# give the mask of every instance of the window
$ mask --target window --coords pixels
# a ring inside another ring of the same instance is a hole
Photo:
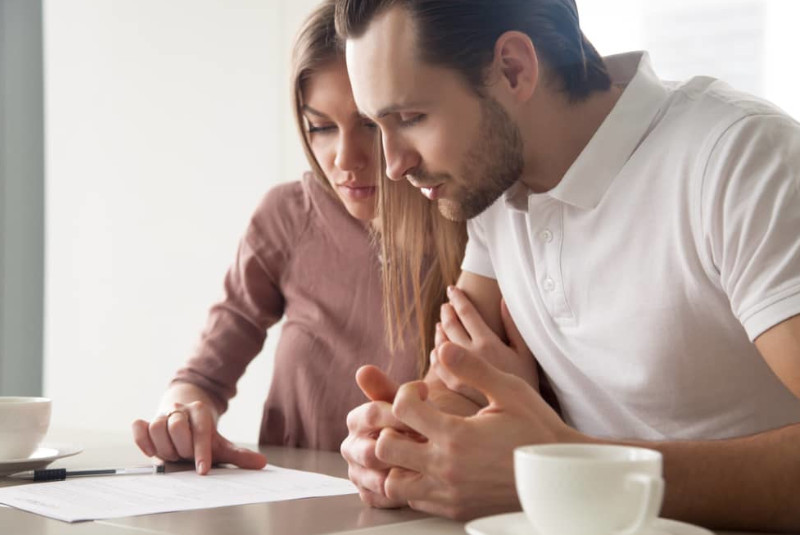
[[[800,118],[800,78],[793,67],[797,28],[793,21],[800,20],[800,3],[792,0],[577,0],[584,32],[603,55],[642,49],[649,51],[656,71],[662,79],[681,80],[697,75],[707,75],[722,79],[736,88],[765,98],[780,106],[795,118]]]

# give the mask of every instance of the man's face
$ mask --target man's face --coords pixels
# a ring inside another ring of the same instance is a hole
[[[403,8],[393,8],[375,19],[362,37],[348,40],[346,53],[348,70],[355,99],[359,109],[374,120],[381,128],[389,178],[396,180],[406,178],[428,198],[437,201],[442,215],[453,220],[468,220],[483,211],[520,177],[523,168],[522,141],[517,127],[499,103],[489,97],[478,97],[455,71],[423,63],[416,55],[414,23]]]

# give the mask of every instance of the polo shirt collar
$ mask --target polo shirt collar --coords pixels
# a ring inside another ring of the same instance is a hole
[[[632,52],[604,58],[612,83],[627,85],[616,104],[587,145],[563,177],[559,184],[544,194],[565,203],[587,210],[596,207],[615,178],[646,135],[653,121],[668,95],[668,90],[654,73],[647,52]],[[519,182],[505,193],[505,202],[513,208],[522,209],[521,193],[528,188]]]

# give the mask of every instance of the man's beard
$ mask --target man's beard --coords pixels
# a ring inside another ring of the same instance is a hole
[[[489,97],[482,97],[481,121],[476,139],[466,154],[461,171],[456,179],[451,175],[429,175],[421,170],[409,175],[416,181],[423,184],[446,183],[454,190],[451,199],[438,199],[439,212],[446,218],[455,221],[462,221],[473,218],[485,210],[519,179],[522,173],[524,164],[522,139],[518,128],[498,102]]]

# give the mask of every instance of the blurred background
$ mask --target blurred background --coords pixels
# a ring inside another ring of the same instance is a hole
[[[288,63],[293,34],[316,0],[0,0],[0,395],[46,395],[54,399],[53,426],[127,432],[134,417],[150,417],[174,370],[183,362],[196,342],[210,304],[221,295],[222,279],[253,209],[270,185],[298,178],[305,166],[289,108]],[[800,77],[795,70],[800,3],[796,0],[577,0],[585,33],[603,55],[636,49],[649,49],[656,71],[665,79],[683,79],[698,74],[717,75],[739,88],[771,100],[800,118]],[[263,353],[250,367],[220,428],[233,440],[256,442],[261,409],[271,378],[271,356],[280,327],[272,329]]]

